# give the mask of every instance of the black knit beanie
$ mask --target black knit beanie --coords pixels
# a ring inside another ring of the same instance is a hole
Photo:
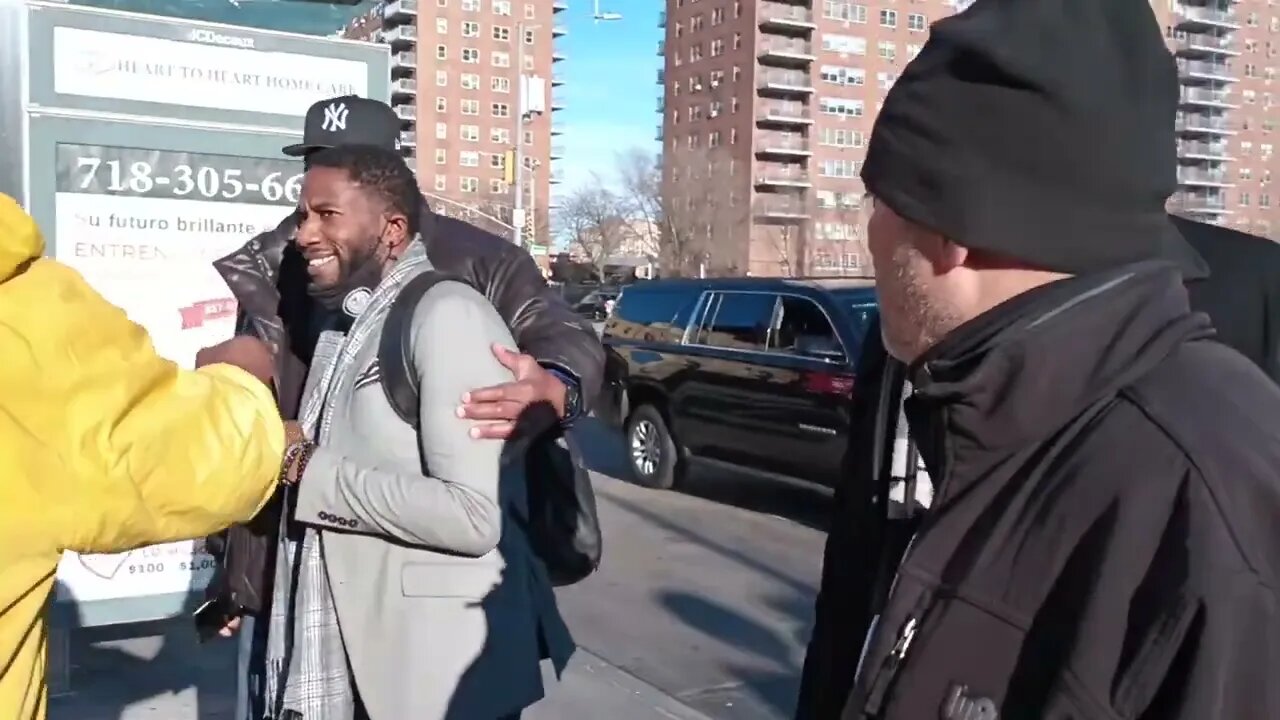
[[[1175,114],[1178,95],[1176,68],[1147,0],[977,0],[968,10],[934,23],[927,43],[890,90],[876,121],[861,176],[870,193],[902,216],[966,246],[999,254],[1041,269],[1077,274],[1163,256],[1203,275],[1204,263],[1178,234],[1166,215],[1165,203],[1176,187]]]

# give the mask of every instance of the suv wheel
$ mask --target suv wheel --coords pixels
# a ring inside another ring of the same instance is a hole
[[[677,448],[662,414],[653,405],[642,405],[634,411],[628,419],[626,433],[626,443],[629,465],[638,484],[659,489],[670,489],[677,483],[679,471],[679,460]]]

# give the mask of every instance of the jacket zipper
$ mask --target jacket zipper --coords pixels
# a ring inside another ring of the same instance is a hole
[[[914,610],[908,614],[900,628],[893,646],[879,668],[869,687],[864,706],[864,715],[873,718],[879,718],[884,708],[889,693],[921,627],[922,619],[931,605],[936,590],[928,590],[917,599]],[[908,561],[919,534],[918,530],[913,535],[905,549],[894,575],[882,614],[887,610],[900,579],[902,569]],[[931,511],[941,502],[949,469],[944,463],[938,470]]]

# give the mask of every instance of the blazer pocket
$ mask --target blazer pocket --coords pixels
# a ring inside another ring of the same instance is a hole
[[[402,567],[401,576],[402,594],[407,597],[450,598],[482,600],[497,588],[501,577],[501,570],[493,565],[458,562],[443,563],[407,563]]]

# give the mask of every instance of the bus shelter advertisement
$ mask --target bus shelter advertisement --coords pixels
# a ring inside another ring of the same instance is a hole
[[[302,168],[298,161],[80,144],[59,144],[56,149],[56,259],[78,270],[105,298],[125,310],[132,319],[147,329],[159,353],[185,367],[192,367],[198,349],[223,341],[234,334],[237,303],[211,262],[246,244],[255,234],[274,228],[294,210],[301,190]],[[67,551],[58,567],[59,599],[95,601],[178,593],[204,588],[213,572],[213,561],[198,540],[144,548],[119,555],[80,555]]]

